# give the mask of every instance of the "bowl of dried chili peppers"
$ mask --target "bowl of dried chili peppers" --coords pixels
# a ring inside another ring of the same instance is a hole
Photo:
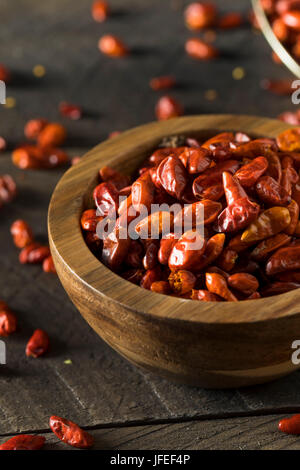
[[[134,364],[175,381],[212,388],[226,388],[263,383],[280,377],[299,368],[291,360],[293,343],[300,331],[300,224],[299,217],[300,195],[299,171],[300,167],[300,130],[279,121],[253,116],[206,115],[177,118],[162,122],[151,123],[128,131],[95,147],[76,165],[66,172],[56,187],[50,204],[48,221],[50,246],[58,274],[65,289],[75,305],[90,325],[108,344]]]

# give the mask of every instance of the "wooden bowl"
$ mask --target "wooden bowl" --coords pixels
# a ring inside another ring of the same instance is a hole
[[[202,302],[175,298],[150,292],[124,280],[104,266],[91,252],[84,242],[80,226],[80,215],[84,209],[92,207],[91,193],[97,182],[99,167],[109,165],[130,175],[165,136],[180,134],[198,136],[202,139],[226,130],[247,132],[254,137],[266,136],[274,137],[280,132],[290,127],[282,122],[258,117],[222,115],[206,115],[201,116],[186,117],[144,125],[124,133],[95,147],[76,165],[67,171],[57,185],[50,203],[48,224],[51,250],[60,280],[72,301],[92,328],[113,348],[134,364],[172,380],[208,388],[228,388],[263,383],[280,377],[300,367],[291,364],[292,342],[300,337],[300,289],[273,297],[256,300],[237,302]]]

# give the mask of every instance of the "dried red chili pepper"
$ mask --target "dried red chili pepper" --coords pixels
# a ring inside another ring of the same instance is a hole
[[[17,319],[14,313],[9,309],[7,305],[3,304],[5,305],[0,306],[0,336],[4,336],[4,337],[8,336],[16,331],[17,327]]]
[[[184,270],[180,270],[170,274],[169,278],[169,282],[172,289],[175,293],[180,294],[184,294],[190,292],[194,287],[196,283],[196,278],[194,274],[192,272]]]
[[[215,186],[221,186],[221,197],[224,193],[222,181],[222,176],[224,172],[228,172],[235,173],[239,167],[239,163],[235,160],[228,160],[220,162],[213,167],[208,169],[202,173],[194,180],[193,185],[193,193],[197,198],[204,197],[208,199],[212,199],[204,192],[208,189]]]
[[[143,265],[145,269],[146,270],[150,270],[155,268],[155,267],[158,263],[158,253],[159,245],[156,240],[152,240],[147,246],[145,255],[143,259]]]
[[[285,418],[280,420],[278,425],[278,429],[283,432],[289,434],[293,434],[297,435],[300,434],[300,414],[297,414],[289,418]]]
[[[273,282],[268,286],[262,289],[262,293],[264,297],[278,295],[300,288],[300,283],[298,282]]]
[[[201,260],[206,247],[206,242],[199,233],[193,230],[191,230],[184,233],[180,239],[174,245],[170,255],[168,263],[171,270],[192,270],[197,269],[197,266]]]
[[[106,1],[102,0],[97,0],[93,2],[91,11],[93,19],[97,22],[101,23],[105,21],[109,15],[110,12],[108,3]]]
[[[286,152],[300,151],[300,128],[293,128],[284,131],[280,134],[278,136],[276,141],[278,146],[281,151]]]
[[[28,245],[32,243],[34,240],[32,229],[30,227],[24,220],[16,220],[11,226],[10,231],[13,238],[14,244],[19,248],[23,248]]]
[[[162,275],[161,268],[158,266],[155,267],[155,268],[147,270],[144,275],[140,283],[140,286],[146,289],[150,290],[153,283],[161,280],[162,279]]]
[[[9,175],[0,175],[0,208],[5,204],[6,204],[14,200],[17,194],[17,189],[16,184],[12,177]]]
[[[189,4],[185,10],[184,15],[186,24],[188,28],[193,30],[197,30],[205,28],[212,26],[215,22],[217,17],[217,11],[215,5],[212,3],[192,2],[194,3]]]
[[[227,247],[221,253],[218,259],[217,259],[216,263],[223,271],[228,272],[232,271],[235,265],[238,258],[238,253],[235,251]]]
[[[275,251],[279,248],[286,245],[290,242],[291,238],[290,236],[284,233],[278,233],[278,234],[264,240],[258,244],[252,252],[251,256],[254,260],[259,261],[263,260],[268,257],[269,254]]]
[[[238,179],[233,176],[228,172],[223,172],[223,182],[226,199],[228,205],[218,217],[218,231],[223,232],[230,232],[240,230],[248,225],[257,218],[260,210],[260,206],[249,199],[248,195],[240,184]]]
[[[255,188],[258,195],[261,201],[268,205],[272,206],[285,205],[289,201],[290,197],[288,193],[283,186],[282,186],[275,180],[270,176],[262,176],[258,181]]]
[[[243,24],[244,20],[241,14],[237,12],[231,12],[224,15],[219,19],[218,23],[218,27],[222,29],[231,29],[239,27]]]
[[[114,185],[108,182],[106,183],[101,183],[94,189],[93,196],[96,205],[98,210],[98,214],[102,216],[115,215],[117,214],[119,205],[119,194]]]
[[[82,449],[91,448],[94,443],[94,438],[87,432],[82,429],[75,423],[69,420],[54,415],[50,417],[49,424],[51,429],[56,436],[63,442],[73,447]]]
[[[31,357],[37,358],[45,354],[49,349],[49,338],[46,332],[40,329],[36,329],[26,345],[26,356]]]
[[[300,32],[300,12],[297,10],[293,10],[291,11],[287,11],[283,14],[282,15],[282,19],[285,25],[289,28],[297,32]]]
[[[22,249],[19,255],[19,260],[21,264],[39,264],[43,262],[45,258],[49,257],[50,255],[50,250],[48,246],[42,246],[41,244],[33,242]]]
[[[264,157],[257,157],[249,163],[242,166],[242,168],[238,170],[235,174],[235,176],[239,181],[244,188],[252,188],[255,184],[258,179],[265,173],[268,167],[268,160]]]
[[[163,211],[159,211],[152,214],[138,222],[135,228],[136,231],[140,236],[143,239],[150,237],[157,240],[162,233],[166,234],[168,232],[173,231],[173,221],[174,217],[171,212]]]
[[[122,174],[116,170],[106,166],[100,169],[99,173],[100,177],[103,182],[109,182],[115,185],[116,189],[120,191],[121,190],[126,187],[130,185],[130,177],[127,176]]]
[[[171,291],[169,283],[166,281],[156,281],[151,284],[151,286],[150,290],[157,293],[167,295],[171,293]]]
[[[204,289],[200,290],[193,290],[192,293],[191,298],[192,300],[196,300],[208,302],[216,302],[222,300],[222,298],[221,298],[215,294],[212,293],[207,290],[202,290]]]
[[[186,147],[183,151],[179,156],[179,158],[183,164],[190,174],[197,174],[202,172],[209,168],[212,162],[210,156],[210,152],[206,149],[201,147],[197,148],[193,147]]]
[[[113,269],[118,270],[123,262],[127,254],[130,244],[130,238],[120,238],[120,230],[118,227],[106,237],[103,243],[102,259],[104,263]]]
[[[289,226],[291,219],[289,212],[287,208],[277,206],[279,207],[273,207],[262,212],[258,217],[256,221],[252,222],[248,228],[244,231],[241,237],[241,240],[246,242],[259,241],[277,234]]]
[[[142,206],[146,207],[149,212],[152,203],[154,203],[155,188],[154,186],[149,172],[146,172],[138,178],[132,185],[131,196],[131,200],[133,208],[138,212],[142,211]]]
[[[194,228],[203,224],[206,225],[210,224],[215,221],[222,208],[222,204],[218,202],[207,199],[201,199],[203,200],[185,206],[181,211],[177,213],[174,219],[174,225],[175,229],[182,229],[184,223],[185,230],[189,229]]]
[[[36,119],[30,120],[26,123],[24,130],[25,137],[30,140],[36,140],[41,132],[49,122],[45,119],[41,118],[40,119]]]
[[[208,290],[214,294],[215,294],[228,301],[237,301],[237,299],[234,295],[229,289],[225,278],[219,274],[215,273],[206,273],[206,285]]]
[[[252,275],[247,273],[236,273],[232,275],[231,275],[227,280],[228,285],[232,288],[239,291],[248,296],[253,294],[258,289],[259,285],[258,281],[255,276]]]
[[[11,80],[11,73],[9,69],[3,64],[0,64],[0,80],[6,83],[7,85]]]
[[[18,450],[40,450],[44,446],[45,442],[45,437],[37,435],[27,435],[23,434],[21,435],[15,436],[11,438],[2,444],[0,446],[0,450],[5,450],[9,451]]]
[[[41,131],[37,137],[38,145],[43,148],[47,148],[48,147],[53,148],[61,146],[66,140],[67,134],[65,127],[58,123],[48,123]]]
[[[203,61],[215,59],[219,54],[219,52],[217,48],[210,44],[208,44],[202,40],[198,38],[192,38],[188,40],[187,40],[185,44],[185,49],[188,55],[193,58],[199,60],[205,60]]]
[[[274,254],[270,257],[266,266],[266,273],[269,275],[273,275],[282,272],[292,270],[300,269],[300,244],[295,246],[289,246],[278,249]]]
[[[163,160],[159,165],[157,171],[157,175],[162,186],[168,194],[178,199],[180,199],[184,191],[187,184],[188,180],[185,168],[179,158],[174,156],[170,156]]]
[[[50,256],[44,259],[43,264],[43,271],[48,273],[52,273],[56,274],[56,269],[53,260],[52,256],[50,254]]]
[[[296,229],[299,219],[299,206],[296,201],[292,200],[288,206],[287,207],[288,211],[289,210],[291,221],[289,225],[285,230],[286,233],[290,235],[293,235]]]
[[[95,232],[98,224],[102,219],[103,221],[103,216],[101,216],[97,215],[97,210],[93,209],[88,209],[83,212],[81,218],[81,226],[83,230],[85,230]]]
[[[159,99],[159,100],[156,105],[155,109],[155,113],[158,120],[167,120],[183,115],[184,111],[183,107],[182,106],[178,101],[173,98],[169,96],[164,96]]]
[[[64,117],[70,118],[72,120],[79,120],[82,116],[82,108],[78,105],[77,105],[63,101],[59,105],[59,110],[60,114]]]
[[[156,77],[151,79],[150,82],[150,86],[154,91],[158,91],[160,90],[173,88],[176,84],[176,79],[172,76],[163,76],[159,77]]]
[[[101,37],[98,43],[98,47],[99,49],[102,53],[111,57],[117,58],[126,56],[129,54],[129,50],[127,46],[118,38],[115,36],[109,34]]]

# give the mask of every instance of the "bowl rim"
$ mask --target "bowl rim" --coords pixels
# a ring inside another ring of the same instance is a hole
[[[194,322],[206,324],[245,324],[269,321],[297,314],[297,305],[300,300],[300,289],[271,297],[237,302],[198,302],[188,299],[182,299],[155,293],[132,284],[110,270],[95,257],[85,243],[80,225],[80,215],[84,207],[84,199],[94,186],[99,169],[106,164],[113,166],[128,156],[154,148],[164,136],[202,132],[206,133],[229,131],[246,132],[252,135],[274,137],[281,131],[294,127],[278,120],[254,116],[222,114],[218,115],[205,115],[187,116],[166,121],[154,122],[133,128],[112,139],[104,141],[85,154],[81,161],[67,170],[57,184],[51,198],[48,214],[48,229],[51,251],[67,271],[88,287],[101,299],[106,298],[134,312],[170,321]]]

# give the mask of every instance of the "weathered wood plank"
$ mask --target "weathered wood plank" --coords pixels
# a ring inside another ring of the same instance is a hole
[[[120,451],[127,450],[180,450],[184,451],[195,450],[280,450],[291,449],[299,450],[300,446],[299,436],[286,435],[277,430],[278,422],[284,415],[271,415],[269,416],[250,417],[185,422],[181,423],[108,428],[89,430],[95,439],[94,450],[116,450]],[[52,432],[43,434],[46,438],[45,450],[71,450],[72,448],[60,442]],[[9,437],[0,436],[0,443],[4,442]]]
[[[189,1],[131,0],[110,0],[115,14],[107,23],[100,25],[93,22],[90,15],[90,0],[38,2],[34,0],[19,0],[17,15],[15,2],[2,0],[0,10],[2,20],[0,48],[1,61],[11,67],[15,77],[8,89],[8,95],[17,98],[17,108],[9,109],[0,106],[0,133],[14,145],[23,140],[23,125],[28,118],[43,116],[55,120],[60,119],[57,107],[59,102],[64,99],[82,104],[88,113],[80,122],[63,121],[69,129],[71,155],[81,154],[106,136],[111,130],[128,128],[154,119],[154,104],[159,96],[149,89],[148,82],[152,76],[171,73],[178,77],[179,87],[171,92],[185,104],[187,113],[216,112],[240,112],[274,116],[291,107],[289,97],[277,98],[259,89],[259,81],[266,76],[281,77],[286,75],[285,71],[271,63],[269,47],[259,35],[253,36],[249,28],[219,34],[217,41],[224,54],[218,62],[198,64],[183,54],[183,42],[191,34],[184,26],[181,14],[182,8]],[[11,173],[17,181],[20,194],[14,203],[1,210],[0,225],[0,296],[17,311],[20,326],[17,334],[7,339],[8,364],[0,367],[0,433],[4,434],[37,429],[47,429],[49,414],[56,413],[90,426],[201,417],[260,412],[264,410],[300,409],[299,383],[300,374],[296,374],[277,383],[241,391],[212,392],[174,385],[145,374],[130,366],[99,339],[81,318],[68,299],[55,276],[43,274],[39,266],[30,267],[18,265],[18,252],[13,246],[9,233],[10,223],[17,218],[26,218],[41,239],[46,239],[46,212],[51,193],[62,171],[21,172],[13,167],[8,156],[0,154],[0,173]],[[133,55],[126,60],[114,61],[102,56],[97,49],[98,37],[107,32],[118,34],[133,48]],[[49,356],[39,360],[26,359],[24,353],[25,343],[35,327],[45,328],[50,334],[52,347]],[[248,12],[249,1],[226,0],[226,8]],[[246,71],[245,79],[238,82],[232,80],[232,68],[242,65]],[[39,62],[46,67],[46,76],[42,79],[33,78],[32,67]],[[219,98],[213,102],[204,100],[204,91],[216,88]],[[64,364],[65,359],[72,359],[72,364]]]

